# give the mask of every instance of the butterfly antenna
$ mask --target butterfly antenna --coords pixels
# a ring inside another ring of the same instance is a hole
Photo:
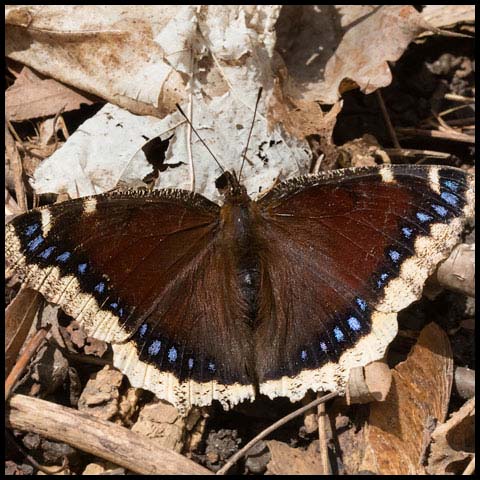
[[[258,93],[255,106],[253,118],[249,134],[248,136],[247,143],[244,150],[243,155],[241,166],[239,173],[238,180],[240,183],[243,168],[246,158],[248,147],[253,129],[254,124],[258,106],[261,96],[263,89],[264,88],[260,87]]]
[[[178,103],[176,103],[176,106],[178,110],[182,115],[188,123],[198,138],[208,151],[222,171],[222,173],[226,171],[225,170],[221,164],[219,162],[216,157],[208,146],[198,133],[190,120],[184,112]]]

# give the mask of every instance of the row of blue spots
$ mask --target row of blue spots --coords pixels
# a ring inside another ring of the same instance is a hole
[[[457,204],[458,199],[455,195],[448,192],[442,192],[440,196],[446,202],[454,206]],[[432,204],[433,209],[440,217],[445,218],[448,214],[448,210],[442,205]],[[422,223],[427,223],[433,220],[432,216],[424,212],[416,212],[416,218]],[[398,263],[400,261],[401,255],[397,250],[390,249],[387,254],[394,263]],[[408,227],[404,227],[401,229],[403,237],[410,239],[413,234],[413,229]],[[377,287],[380,288],[385,285],[385,281],[388,277],[388,273],[382,273],[377,281]],[[448,180],[443,183],[453,191],[458,191],[458,184],[452,181]]]
[[[357,332],[361,330],[362,326],[360,320],[354,316],[350,316],[347,320],[347,324],[352,331]],[[337,342],[341,342],[345,341],[345,334],[340,327],[336,326],[333,330],[333,334]],[[356,303],[359,307],[362,312],[366,312],[368,306],[366,301],[358,296],[355,300]],[[325,341],[320,341],[320,348],[324,353],[328,353],[328,347]],[[300,353],[301,360],[305,362],[308,358],[307,350],[302,350]]]
[[[444,190],[439,196],[447,203],[453,206],[457,206],[458,201],[458,197],[454,194]],[[420,211],[415,213],[416,218],[422,223],[427,223],[434,220],[433,216],[427,213]],[[436,204],[432,204],[431,207],[440,217],[445,218],[448,214],[448,210],[444,206]],[[458,192],[459,186],[456,182],[450,180],[446,180],[441,183],[450,190],[454,192]],[[397,250],[392,249],[388,251],[388,255],[393,262],[397,264],[400,261],[401,255]],[[403,237],[409,239],[413,236],[413,229],[405,226],[401,229]],[[384,286],[385,282],[388,277],[388,273],[382,273],[377,281],[377,287],[380,288]]]
[[[31,239],[27,245],[28,250],[32,252],[36,250],[45,240],[42,235],[39,235],[32,240]],[[56,246],[49,246],[37,255],[42,258],[46,261],[57,248]],[[40,223],[35,223],[25,228],[24,233],[27,237],[31,237],[40,227]],[[72,252],[66,251],[56,257],[56,261],[65,264],[72,256]],[[102,294],[106,291],[106,286],[105,282],[101,281],[93,288],[97,293]],[[81,263],[77,265],[77,270],[80,275],[84,275],[87,271],[88,267],[88,263]],[[119,308],[119,305],[116,301],[109,304],[115,310],[117,310],[119,317],[123,317],[124,313],[123,308]]]
[[[150,356],[155,356],[159,354],[161,349],[161,340],[153,340],[150,344],[148,348],[148,352]],[[174,363],[178,360],[178,353],[176,348],[172,346],[168,351],[167,356],[169,362]],[[148,324],[142,324],[139,329],[140,337],[144,338],[148,328]],[[210,361],[207,366],[208,370],[213,374],[216,370],[216,366],[214,362]],[[191,356],[187,362],[189,370],[192,370],[195,364],[194,360]]]

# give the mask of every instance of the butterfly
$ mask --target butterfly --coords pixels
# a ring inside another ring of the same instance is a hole
[[[440,166],[391,165],[338,170],[286,180],[254,201],[233,172],[225,172],[215,183],[225,199],[221,206],[198,194],[176,189],[113,192],[34,209],[14,219],[6,228],[6,256],[9,269],[83,325],[89,335],[113,343],[114,365],[127,375],[132,386],[146,388],[183,411],[192,405],[208,405],[217,399],[226,408],[262,393],[272,398],[284,395],[296,402],[308,391],[344,390],[350,369],[380,359],[397,331],[396,313],[420,297],[425,280],[459,240],[465,221],[474,215],[474,178],[460,169]]]

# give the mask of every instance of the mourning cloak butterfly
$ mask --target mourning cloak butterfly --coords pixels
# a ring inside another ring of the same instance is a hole
[[[57,304],[84,326],[89,335],[113,343],[114,364],[127,375],[133,386],[146,388],[183,410],[191,405],[208,405],[216,398],[227,408],[260,392],[272,398],[285,395],[294,401],[302,398],[307,390],[343,390],[350,369],[380,358],[397,331],[396,313],[420,297],[424,282],[439,261],[446,257],[458,240],[465,220],[473,215],[474,193],[473,178],[459,169],[445,167],[389,166],[374,168],[347,169],[294,179],[278,185],[256,201],[252,201],[234,175],[226,172],[217,184],[226,197],[222,207],[197,194],[179,190],[131,191],[105,194],[35,209],[18,217],[6,227],[6,256],[11,269],[49,301]]]

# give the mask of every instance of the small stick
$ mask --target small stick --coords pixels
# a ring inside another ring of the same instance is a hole
[[[412,157],[421,156],[429,156],[441,159],[446,159],[452,156],[450,153],[435,151],[420,149],[409,149],[403,148],[399,149],[393,148],[390,149],[386,148],[385,151],[389,156]]]
[[[298,409],[279,420],[263,431],[246,444],[243,448],[233,455],[229,459],[221,469],[217,471],[216,475],[224,475],[230,468],[232,466],[250,450],[254,444],[261,440],[280,427],[305,412],[318,405],[338,396],[338,392],[335,391],[316,399],[305,406]]]
[[[319,440],[319,447],[322,465],[322,475],[331,475],[331,468],[329,460],[326,430],[326,418],[325,403],[321,403],[318,407],[317,412],[318,418]]]
[[[454,132],[443,132],[434,130],[430,130],[411,128],[396,128],[396,132],[409,136],[421,136],[455,141],[474,144],[475,142],[475,137],[470,135]]]
[[[60,467],[56,466],[52,467],[48,466],[40,465],[28,452],[17,440],[9,430],[5,430],[5,433],[11,442],[32,466],[38,470],[48,475],[56,474],[61,472],[65,470],[68,465],[68,461],[67,457],[63,457],[62,465]]]
[[[472,475],[475,471],[475,456],[473,456],[473,457],[467,466],[462,474],[463,475]]]
[[[192,149],[192,127],[190,123],[187,132],[187,151],[189,163],[190,175],[190,189],[193,193],[195,190],[195,174],[193,158]],[[190,91],[189,94],[189,100],[187,114],[191,122],[193,121],[193,86],[194,66],[195,62],[194,57],[193,48],[192,46],[191,53],[191,72],[189,84]]]
[[[461,95],[449,93],[446,93],[444,97],[444,98],[448,100],[461,102],[468,103],[473,103],[475,102],[475,98],[471,97],[466,97]]]
[[[36,398],[17,394],[9,399],[6,410],[5,419],[7,427],[29,432],[37,433],[52,440],[67,443],[74,447],[137,473],[147,475],[158,474],[195,474],[210,475],[212,472],[173,450],[161,447],[152,439],[109,421],[103,420],[92,415]]]
[[[10,397],[13,388],[27,367],[29,362],[37,350],[43,342],[47,334],[51,327],[51,325],[47,325],[46,327],[39,330],[36,333],[28,343],[21,355],[12,369],[5,382],[5,401]]]
[[[400,149],[401,147],[392,124],[380,90],[376,90],[375,94],[376,93],[378,101],[388,129],[390,136],[395,147],[396,148]]]

